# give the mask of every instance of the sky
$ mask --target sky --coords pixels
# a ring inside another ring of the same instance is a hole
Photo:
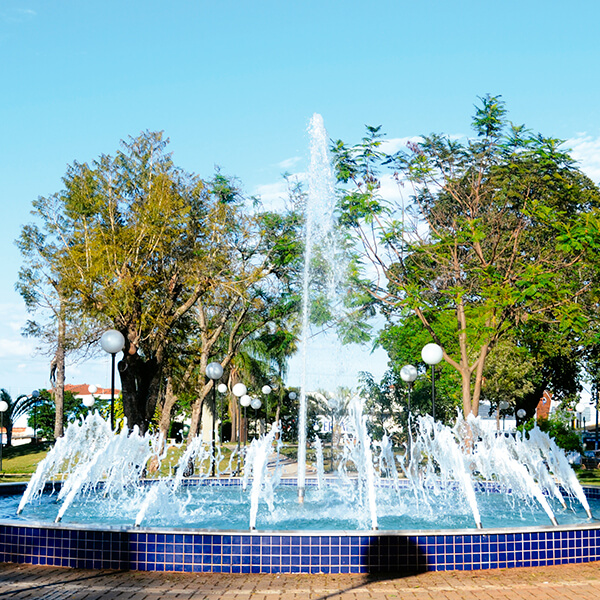
[[[381,125],[391,141],[432,132],[467,135],[477,98],[488,93],[503,95],[511,120],[547,135],[566,140],[582,167],[596,182],[600,181],[600,44],[597,36],[600,6],[596,0],[563,1],[401,0],[342,1],[180,0],[0,0],[0,206],[3,214],[0,220],[0,385],[14,396],[48,385],[48,358],[35,350],[36,342],[19,334],[29,315],[14,288],[22,258],[13,242],[30,219],[31,201],[61,190],[61,179],[70,163],[90,161],[118,150],[120,141],[146,130],[166,132],[176,165],[208,178],[216,166],[237,177],[247,194],[260,195],[268,203],[283,196],[282,172],[303,173],[308,163],[308,122],[314,112],[322,113],[330,138],[356,143],[367,125]],[[106,388],[110,383],[109,356],[100,356],[84,363],[67,365],[67,383],[95,383]],[[385,358],[378,354],[361,360],[377,373],[382,369]]]

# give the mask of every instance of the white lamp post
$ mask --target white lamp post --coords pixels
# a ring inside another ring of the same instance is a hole
[[[33,439],[34,443],[37,442],[37,409],[38,401],[40,394],[39,390],[36,390],[32,391],[31,396],[33,398],[34,402],[34,426]]]
[[[245,396],[247,392],[247,387],[243,383],[239,382],[234,385],[232,389],[232,393],[238,398],[240,399],[240,405],[241,403],[241,397]],[[237,450],[238,458],[237,463],[237,467],[235,475],[238,475],[240,471],[240,457],[241,435],[241,410],[238,419],[238,433]]]
[[[3,421],[4,413],[8,410],[9,406],[6,401],[2,400],[0,403],[0,471],[2,471],[2,453],[4,441],[3,427],[4,429]]]
[[[425,363],[431,366],[432,378],[432,416],[435,421],[435,365],[439,364],[443,358],[443,350],[438,344],[430,343],[424,346],[421,353],[422,358]]]
[[[400,376],[402,380],[408,384],[408,412],[410,416],[411,410],[411,396],[412,386],[418,375],[417,370],[414,366],[409,364],[402,367],[400,372]]]
[[[105,332],[102,336],[100,341],[102,349],[111,355],[111,400],[110,417],[111,429],[114,430],[114,401],[115,379],[115,357],[118,352],[122,351],[125,345],[125,338],[120,331],[112,329]]]
[[[255,436],[256,434],[257,416],[257,412],[260,408],[262,405],[262,403],[260,399],[255,397],[256,398],[252,398],[250,406],[254,409],[255,413],[254,428]]]
[[[95,403],[95,399],[94,395],[97,391],[98,390],[97,386],[92,384],[88,386],[88,390],[91,395],[90,397],[85,397],[83,401],[84,406],[89,409],[93,407]]]
[[[269,396],[273,390],[272,390],[271,386],[267,385],[264,385],[261,389],[263,395],[265,395],[265,399],[266,403],[265,408],[265,416],[266,422],[268,425],[269,415]]]
[[[214,445],[216,418],[216,382],[223,374],[223,368],[219,362],[212,362],[207,365],[205,372],[207,377],[212,380],[212,413],[213,421],[211,429],[211,451],[212,457],[211,461],[212,465],[211,470],[211,476],[215,477],[215,450]]]
[[[402,367],[400,372],[400,376],[403,381],[408,384],[407,421],[407,435],[408,447],[410,450],[412,441],[411,426],[411,397],[413,384],[418,375],[417,368],[409,364]]]
[[[251,396],[246,393],[240,397],[240,404],[244,409],[244,421],[245,425],[244,438],[244,446],[247,442],[248,433],[247,418],[247,407],[251,405],[252,400]],[[240,438],[241,436],[241,419],[240,421]]]

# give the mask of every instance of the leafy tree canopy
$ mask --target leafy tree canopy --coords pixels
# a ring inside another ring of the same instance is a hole
[[[378,273],[366,287],[393,326],[415,328],[414,317],[431,338],[444,348],[444,361],[456,370],[461,380],[461,398],[464,414],[478,414],[487,357],[500,340],[515,332],[519,343],[543,356],[546,366],[556,354],[536,335],[541,331],[564,347],[576,348],[588,334],[591,307],[597,306],[598,292],[597,252],[600,242],[599,189],[581,172],[557,139],[545,137],[507,122],[505,105],[500,97],[482,97],[473,118],[474,138],[458,140],[446,135],[432,134],[408,143],[406,148],[390,155],[382,151],[383,135],[379,127],[368,127],[362,142],[350,147],[340,140],[334,144],[339,180],[343,186],[342,221],[362,244],[363,254]],[[382,172],[387,166],[398,185],[398,196],[383,195]]]

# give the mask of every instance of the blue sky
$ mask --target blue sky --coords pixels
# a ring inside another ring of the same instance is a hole
[[[568,140],[590,175],[600,182],[600,97],[598,81],[600,2],[588,0],[568,4],[552,0],[512,2],[456,1],[356,1],[126,0],[0,0],[0,124],[3,133],[0,148],[0,235],[3,263],[0,275],[0,385],[14,394],[48,385],[46,358],[30,355],[35,343],[18,335],[27,315],[14,287],[21,258],[13,243],[28,216],[32,199],[58,191],[68,163],[91,160],[103,153],[114,153],[120,140],[144,130],[165,130],[177,165],[207,177],[216,165],[239,178],[245,191],[270,199],[280,192],[282,171],[304,171],[307,161],[307,124],[314,111],[322,114],[331,137],[353,142],[360,138],[365,124],[382,125],[391,139],[433,132],[467,134],[476,98],[487,93],[503,94],[511,119],[543,133]],[[109,383],[107,359],[70,367],[66,375],[69,383]]]

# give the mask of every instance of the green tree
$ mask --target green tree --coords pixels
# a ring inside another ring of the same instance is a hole
[[[39,397],[34,401],[28,402],[28,426],[36,430],[36,436],[48,439],[56,439],[54,435],[56,415],[56,405],[51,390],[41,389],[39,392]],[[72,392],[66,390],[64,394],[63,429],[68,423],[73,422],[88,414],[88,409],[84,406],[80,398],[76,397]]]
[[[34,212],[41,224],[28,226],[27,235],[41,239],[40,246],[53,248],[45,257],[70,302],[102,327],[113,327],[123,332],[126,342],[123,359],[119,363],[124,410],[130,426],[137,425],[145,432],[154,415],[162,380],[162,370],[172,335],[201,296],[208,292],[221,270],[232,229],[229,224],[240,204],[237,199],[220,194],[221,177],[217,177],[208,184],[176,167],[166,149],[167,142],[160,133],[145,132],[136,139],[130,139],[114,157],[104,155],[90,164],[77,162],[70,166],[63,180],[64,188],[61,192],[34,202]]]
[[[530,419],[518,428],[521,430],[527,432],[537,426],[542,431],[547,433],[556,443],[561,448],[567,451],[574,451],[579,452],[583,451],[580,434],[571,427],[570,422],[571,418],[567,412],[561,411],[551,416],[547,419]]]
[[[54,436],[57,438],[63,435],[64,389],[65,381],[65,360],[67,355],[80,355],[85,357],[88,346],[87,341],[95,336],[90,332],[95,325],[82,313],[78,304],[70,303],[65,293],[57,256],[58,248],[52,239],[45,236],[34,226],[25,225],[17,242],[25,263],[20,269],[16,288],[25,302],[27,309],[36,319],[29,319],[22,333],[26,336],[37,338],[41,343],[42,349],[50,355],[50,379],[53,384],[56,413]]]
[[[172,376],[170,397],[162,416],[169,421],[173,397],[187,392],[196,396],[191,403],[192,435],[198,433],[204,400],[212,388],[212,381],[205,382],[204,373],[207,363],[218,359],[226,368],[245,338],[255,335],[268,323],[283,323],[294,310],[296,302],[293,287],[295,279],[289,276],[302,250],[296,232],[301,223],[293,211],[282,215],[261,211],[259,205],[250,206],[233,180],[218,172],[208,181],[175,167],[162,134],[147,131],[136,138],[130,138],[114,156],[104,155],[89,164],[76,162],[67,169],[62,192],[34,201],[34,214],[39,220],[23,230],[21,244],[35,240],[42,266],[60,283],[61,297],[67,300],[67,309],[86,316],[95,324],[97,333],[108,327],[122,331],[126,341],[119,365],[124,413],[130,427],[136,425],[145,433],[156,414],[157,405],[167,397],[167,380]]]
[[[339,179],[345,185],[342,201],[343,221],[360,241],[365,255],[378,272],[368,289],[390,320],[402,322],[410,315],[416,316],[431,338],[444,348],[444,360],[460,374],[461,402],[465,415],[478,413],[486,362],[492,348],[513,329],[526,324],[532,330],[548,325],[560,334],[564,345],[582,335],[588,325],[585,297],[597,291],[596,254],[600,240],[599,214],[600,194],[597,187],[581,172],[556,139],[544,137],[507,123],[505,106],[499,97],[485,96],[478,107],[472,123],[477,137],[463,141],[432,133],[391,156],[381,152],[382,135],[379,128],[368,128],[365,139],[352,148],[339,141],[334,145]],[[399,185],[400,199],[382,198],[380,169],[388,165]],[[413,191],[407,203],[402,191],[407,187]]]

